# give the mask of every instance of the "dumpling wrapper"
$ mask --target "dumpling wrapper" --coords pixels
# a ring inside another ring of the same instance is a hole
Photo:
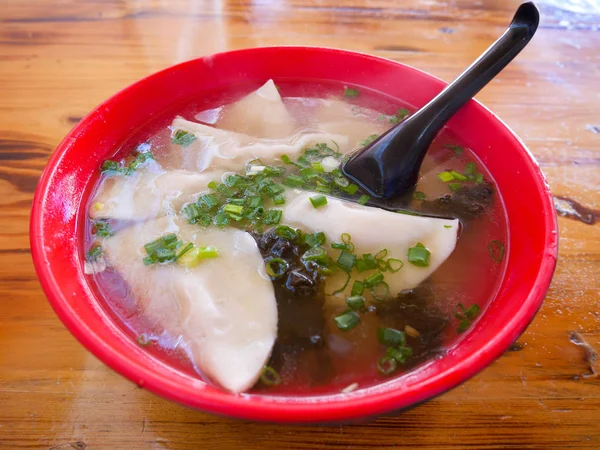
[[[273,81],[269,80],[261,87],[238,101],[224,107],[216,124],[217,127],[242,133],[259,138],[274,139],[283,138],[292,135],[296,128],[296,123],[284,104],[278,90]]]
[[[150,219],[163,215],[172,210],[178,211],[186,202],[195,201],[195,194],[207,190],[209,181],[221,181],[223,171],[213,171],[205,173],[197,173],[181,170],[164,171],[154,168],[154,172],[141,169],[128,176],[118,175],[104,179],[90,205],[89,214],[91,219],[115,219],[120,220],[135,221]]]
[[[121,274],[146,315],[167,321],[177,321],[177,327],[163,322],[162,326],[179,329],[199,370],[227,390],[236,393],[246,391],[254,385],[269,357],[277,334],[277,307],[272,283],[258,272],[264,268],[264,262],[253,238],[246,232],[234,229],[203,229],[171,217],[163,217],[123,229],[104,241],[103,250],[108,263]],[[213,245],[219,250],[219,257],[205,260],[195,267],[186,268],[174,263],[163,265],[144,266],[143,259],[146,255],[143,245],[167,233],[176,233],[180,240],[202,246]]]
[[[309,199],[314,193],[304,192],[299,194],[284,207],[282,223],[312,232],[323,231],[327,238],[327,249],[331,242],[340,242],[342,233],[349,233],[355,246],[354,254],[358,256],[367,253],[375,254],[384,249],[388,250],[386,258],[400,259],[405,265],[397,272],[392,273],[388,271],[384,272],[385,281],[389,286],[391,295],[396,295],[406,289],[411,289],[417,286],[435,271],[450,255],[456,246],[459,224],[457,219],[449,220],[396,213],[373,207],[364,206],[351,202],[327,196],[327,204],[315,209]],[[419,267],[409,263],[407,259],[408,249],[420,242],[431,251],[429,267]],[[342,302],[349,296],[354,280],[363,280],[377,270],[360,273],[353,269],[350,282],[342,293],[329,297],[330,301]],[[341,272],[327,278],[326,292],[330,293],[342,287],[347,277]]]
[[[313,146],[318,143],[326,143],[336,149],[334,142],[341,148],[348,149],[348,138],[342,135],[319,132],[305,132],[296,134],[285,139],[275,140],[256,139],[246,135],[223,130],[177,117],[173,121],[171,128],[174,134],[179,129],[195,135],[196,139],[187,146],[172,144],[172,148],[168,153],[157,158],[163,166],[176,169],[183,169],[200,172],[218,169],[236,171],[242,171],[246,163],[253,159],[258,158],[265,164],[272,164],[280,161],[283,154],[287,155],[292,158],[298,157],[305,149]]]

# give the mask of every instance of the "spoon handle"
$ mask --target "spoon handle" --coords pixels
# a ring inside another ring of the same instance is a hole
[[[431,135],[432,140],[451,117],[467,102],[474,96],[514,59],[528,43],[536,32],[539,22],[539,11],[532,1],[523,4],[518,8],[510,25],[503,35],[482,54],[476,61],[425,106],[416,113],[415,121],[423,123],[428,122],[422,131],[424,135]]]

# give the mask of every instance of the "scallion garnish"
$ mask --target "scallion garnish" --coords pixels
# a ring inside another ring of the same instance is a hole
[[[370,287],[371,293],[375,299],[375,300],[379,301],[384,300],[388,297],[390,290],[389,285],[384,281],[382,281]]]
[[[398,365],[396,361],[393,357],[389,356],[383,356],[377,364],[377,368],[382,374],[387,376],[393,374],[397,369]]]
[[[424,192],[416,191],[413,196],[414,199],[421,201],[426,199],[426,194],[422,193]]]
[[[474,319],[479,315],[480,311],[480,307],[476,304],[471,305],[467,310],[460,302],[454,309],[454,316],[460,320],[459,324],[457,328],[457,332],[460,333],[464,332],[471,324]]]
[[[451,170],[450,172],[454,178],[455,180],[462,181],[466,181],[467,179],[468,178],[464,175],[454,170]]]
[[[359,96],[359,91],[356,89],[352,88],[344,87],[344,97],[347,98],[355,98]]]
[[[357,203],[362,204],[360,205],[365,205],[370,199],[370,197],[368,195],[364,194],[362,195],[361,195],[357,201]]]
[[[449,171],[445,171],[437,174],[437,177],[443,182],[448,182],[454,180],[454,178],[453,174]]]
[[[273,280],[280,278],[285,275],[289,268],[289,264],[286,260],[279,258],[274,258],[267,261],[266,266],[266,271],[270,278]]]
[[[301,176],[295,175],[290,175],[283,180],[282,183],[283,184],[290,187],[302,187],[304,184],[304,180]]]
[[[112,235],[112,231],[110,225],[107,221],[101,220],[93,221],[92,234],[96,235],[100,237],[108,237]]]
[[[282,215],[282,211],[281,210],[273,209],[268,209],[270,210],[265,210],[263,217],[263,223],[266,225],[276,225],[280,223]]]
[[[300,230],[294,229],[288,226],[284,225],[279,225],[274,229],[274,233],[279,237],[285,239],[289,241],[293,241],[297,239],[301,234]]]
[[[371,288],[384,281],[384,276],[381,272],[377,272],[368,277],[364,280],[364,283],[366,287]]]
[[[340,254],[337,261],[337,265],[343,270],[347,272],[350,272],[354,266],[356,262],[356,256],[344,250]]]
[[[94,243],[89,249],[87,253],[86,254],[86,259],[91,262],[95,261],[96,260],[102,255],[103,251],[101,245],[97,243]]]
[[[302,235],[303,241],[304,244],[310,247],[315,247],[324,245],[326,241],[326,235],[322,232],[318,232],[316,233],[306,233]]]
[[[431,252],[421,243],[417,243],[415,246],[408,249],[408,261],[412,264],[416,266],[423,267],[428,267],[430,259]]]
[[[462,184],[460,183],[448,183],[449,190],[456,191],[462,188]]]
[[[465,172],[467,175],[471,175],[474,176],[477,172],[477,167],[475,163],[473,162],[468,162],[465,167]]]
[[[315,196],[309,197],[309,199],[314,208],[318,208],[327,204],[327,199],[325,195],[319,195]]]
[[[499,263],[503,260],[505,252],[505,246],[501,241],[497,240],[491,240],[488,245],[488,251],[491,257],[494,261]]]
[[[355,311],[349,310],[338,316],[334,318],[334,322],[339,329],[343,331],[348,331],[352,329],[357,326],[360,322],[360,318]]]
[[[407,359],[413,355],[412,347],[402,346],[397,348],[389,347],[386,352],[386,355],[392,358],[399,364],[404,364],[407,360]]]
[[[377,331],[378,340],[382,344],[386,346],[390,346],[394,347],[403,346],[406,344],[406,338],[404,332],[393,328],[389,328],[379,327]]]
[[[388,270],[393,273],[395,273],[402,269],[403,265],[404,265],[403,261],[395,258],[389,258],[387,261]]]
[[[356,193],[358,190],[358,185],[354,184],[355,183],[351,183],[343,189],[347,194],[352,195],[356,194]]]
[[[380,136],[377,134],[371,134],[365,139],[361,141],[360,142],[360,146],[363,147],[364,147],[370,144]]]
[[[196,137],[193,133],[187,132],[183,130],[177,130],[174,134],[172,140],[173,143],[180,145],[184,147],[189,146],[196,138]]]
[[[242,214],[243,210],[243,206],[232,204],[226,204],[223,209],[223,212],[230,214],[238,215]]]
[[[275,386],[281,384],[281,377],[273,368],[269,366],[265,366],[262,371],[260,378],[260,381],[264,384],[268,386]]]
[[[347,298],[346,301],[347,304],[352,310],[357,311],[361,311],[365,309],[366,305],[364,297],[361,295],[354,295],[352,296]]]
[[[360,296],[364,293],[365,287],[364,283],[360,281],[356,280],[353,284],[351,292],[351,296]]]

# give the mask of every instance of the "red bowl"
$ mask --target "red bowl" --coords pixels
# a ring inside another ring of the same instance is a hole
[[[526,328],[541,305],[551,280],[557,258],[557,222],[550,191],[543,175],[531,154],[517,136],[491,112],[475,100],[470,102],[449,122],[449,128],[476,153],[493,175],[505,204],[508,217],[509,237],[506,272],[496,297],[468,335],[448,350],[447,354],[403,376],[375,386],[350,393],[308,397],[286,397],[255,394],[237,396],[224,392],[164,363],[141,348],[121,330],[94,295],[82,268],[84,252],[81,246],[89,186],[101,162],[155,115],[202,93],[241,83],[291,79],[333,80],[380,91],[418,107],[422,106],[446,86],[442,81],[408,66],[387,59],[336,49],[296,47],[270,47],[221,53],[180,64],[145,78],[120,92],[96,108],[71,131],[57,148],[41,178],[34,198],[30,232],[32,255],[41,284],[54,310],[77,339],[102,361],[135,383],[161,396],[188,406],[214,413],[261,421],[306,423],[311,422],[337,422],[368,417],[405,408],[449,390],[479,372],[502,354]]]

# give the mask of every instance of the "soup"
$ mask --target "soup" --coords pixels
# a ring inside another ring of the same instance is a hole
[[[446,130],[439,136],[423,162],[421,179],[412,194],[393,204],[379,204],[342,174],[340,167],[347,155],[373,140],[409,115],[410,107],[376,92],[334,84],[270,81],[255,91],[249,85],[211,94],[155,118],[103,164],[89,201],[85,245],[85,268],[112,316],[138,344],[169,364],[233,393],[254,392],[303,395],[353,391],[399,376],[442,353],[469,329],[493,297],[502,277],[506,237],[505,213],[492,179],[476,156]]]

